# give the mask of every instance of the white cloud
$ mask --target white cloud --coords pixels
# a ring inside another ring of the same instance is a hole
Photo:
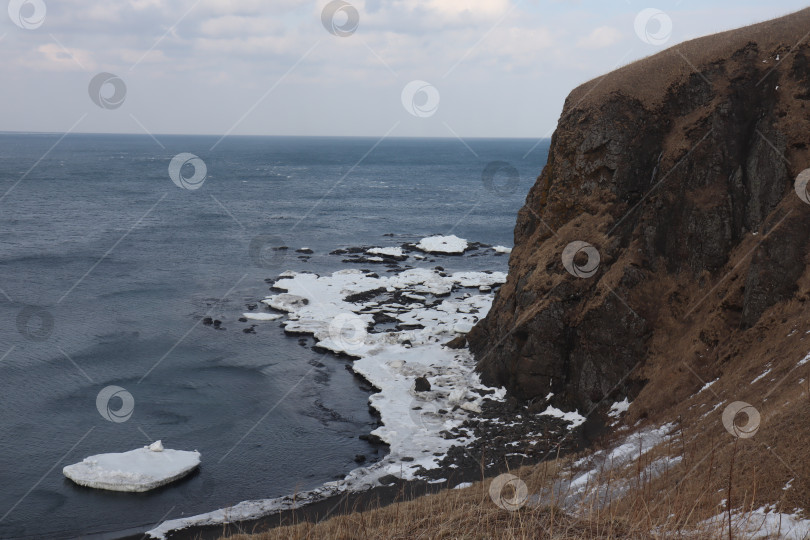
[[[91,51],[77,49],[64,49],[59,45],[55,43],[47,43],[37,47],[37,56],[31,59],[26,67],[42,71],[79,71],[79,72],[96,68],[96,63],[93,59]]]
[[[615,28],[610,26],[600,26],[592,31],[589,35],[582,38],[577,42],[577,47],[585,49],[600,49],[608,47],[622,40],[624,36],[622,32]]]

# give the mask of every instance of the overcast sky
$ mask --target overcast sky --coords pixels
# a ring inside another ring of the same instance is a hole
[[[643,0],[353,0],[345,2],[274,0],[11,0],[0,22],[0,60],[3,72],[0,131],[222,134],[481,137],[545,137],[554,129],[566,94],[577,85],[614,68],[691,38],[779,16],[805,7],[802,1],[725,0],[713,2],[693,0]]]

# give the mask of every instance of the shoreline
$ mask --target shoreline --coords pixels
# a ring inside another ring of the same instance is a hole
[[[354,359],[347,367],[378,391],[369,397],[369,407],[380,416],[380,426],[365,437],[371,442],[388,445],[388,453],[377,462],[351,470],[342,480],[326,483],[314,489],[272,499],[255,500],[193,516],[164,521],[145,533],[154,538],[220,537],[225,523],[235,531],[276,526],[302,519],[319,519],[335,510],[389,504],[402,499],[403,494],[422,495],[488,476],[581,447],[583,433],[576,413],[564,414],[550,406],[523,407],[505,399],[505,390],[485,387],[480,381],[469,349],[458,347],[458,341],[489,309],[496,290],[506,279],[505,273],[488,271],[447,273],[440,265],[432,269],[401,267],[411,254],[420,263],[429,255],[463,256],[468,247],[466,240],[441,236],[455,253],[423,253],[411,245],[387,248],[354,248],[354,260],[343,261],[386,265],[388,275],[383,277],[370,270],[344,269],[322,276],[312,273],[283,272],[272,284],[271,291],[279,292],[260,301],[272,312],[287,315],[282,324],[287,335],[312,335],[315,349]],[[505,248],[471,244],[469,251],[492,248],[498,254]]]

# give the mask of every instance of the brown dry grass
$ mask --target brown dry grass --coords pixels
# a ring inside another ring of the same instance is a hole
[[[570,459],[556,460],[512,471],[526,483],[530,494],[541,494],[541,503],[528,504],[514,513],[501,509],[493,503],[489,493],[491,478],[464,489],[450,490],[366,511],[335,516],[319,523],[301,522],[252,535],[242,534],[227,537],[236,540],[317,539],[444,539],[457,538],[482,539],[491,538],[568,540],[581,539],[605,540],[612,539],[683,538],[707,540],[729,538],[728,522],[702,523],[706,518],[716,515],[724,509],[717,505],[730,489],[740,491],[736,497],[745,511],[752,509],[750,483],[728,463],[714,457],[707,464],[710,475],[686,473],[694,464],[686,449],[682,431],[677,430],[668,440],[619,470],[601,472],[597,477],[599,485],[608,487],[610,493],[616,493],[616,498],[600,508],[589,499],[579,498],[580,511],[574,516],[561,510],[565,493],[559,492],[560,478],[570,478],[572,463]],[[651,464],[663,456],[686,456],[680,464],[654,478],[651,472]],[[747,538],[735,526],[731,533],[731,538]],[[629,487],[629,491],[621,493],[621,486]]]
[[[702,70],[718,58],[727,58],[750,42],[757,43],[760,51],[779,50],[783,58],[805,37],[810,27],[810,7],[796,13],[761,23],[684,42],[652,56],[639,60],[585,83],[574,90],[568,98],[566,107],[577,104],[584,108],[600,103],[607,96],[617,91],[639,100],[649,108],[659,104],[670,86],[695,74],[692,65]],[[763,58],[774,68],[776,63],[771,59]]]

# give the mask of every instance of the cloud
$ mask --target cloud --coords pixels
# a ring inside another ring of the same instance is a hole
[[[599,49],[606,48],[622,40],[624,34],[616,28],[609,26],[600,26],[592,31],[589,35],[582,38],[577,42],[577,47],[584,49]]]
[[[76,71],[80,72],[96,68],[96,63],[93,59],[91,51],[77,49],[64,49],[59,45],[55,43],[46,43],[37,47],[36,51],[39,53],[36,57],[32,57],[27,63],[27,67],[35,70],[44,71],[54,71],[58,72],[71,71]]]

